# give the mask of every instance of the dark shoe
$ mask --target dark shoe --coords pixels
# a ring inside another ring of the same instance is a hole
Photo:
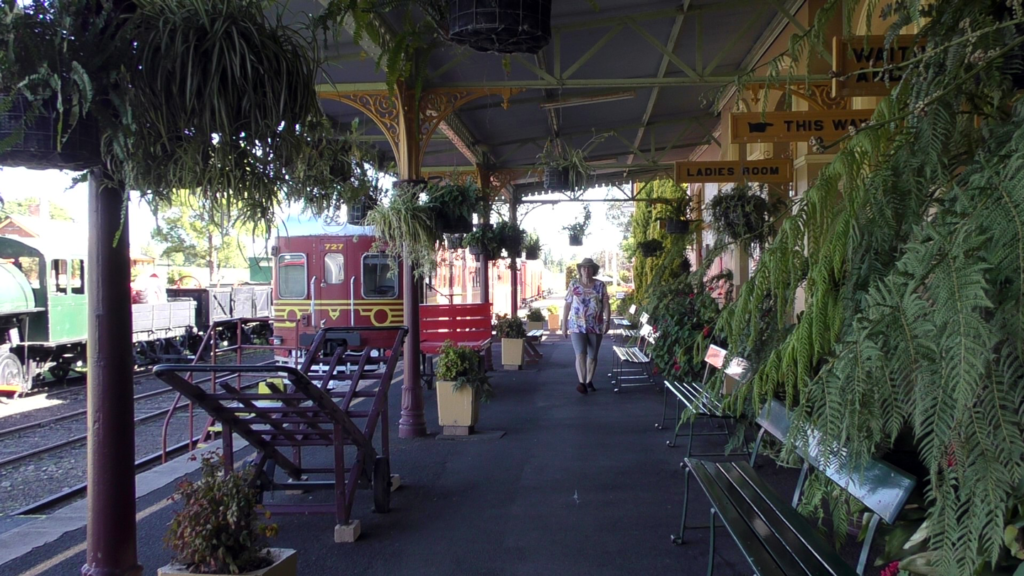
[[[595,391],[597,390],[593,384],[592,382],[588,382],[586,385],[589,390],[591,391]]]
[[[582,394],[586,395],[588,392],[587,387],[582,383],[581,383],[577,385],[576,390],[581,394]]]

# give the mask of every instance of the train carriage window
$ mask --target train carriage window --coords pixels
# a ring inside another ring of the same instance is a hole
[[[278,291],[280,299],[304,299],[307,294],[307,281],[306,258],[304,254],[281,254],[278,258]]]
[[[387,256],[379,253],[367,253],[362,256],[362,297],[369,299],[388,299],[397,297],[397,277],[389,277],[391,271],[391,265]]]
[[[49,280],[49,289],[50,293],[68,294],[68,264],[66,260],[60,259],[51,260]]]
[[[79,259],[71,261],[71,282],[70,280],[71,293],[79,295],[85,295],[84,261]]]
[[[341,284],[344,279],[344,258],[342,254],[336,253],[329,253],[324,255],[324,280],[326,284]]]

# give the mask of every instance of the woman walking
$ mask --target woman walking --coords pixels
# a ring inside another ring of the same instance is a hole
[[[568,287],[562,318],[562,332],[564,337],[570,337],[576,356],[576,369],[579,380],[577,391],[582,394],[597,390],[592,383],[596,368],[598,351],[604,334],[608,332],[610,324],[610,304],[608,292],[603,282],[594,279],[600,267],[590,258],[585,258],[577,266],[579,278],[572,281]]]

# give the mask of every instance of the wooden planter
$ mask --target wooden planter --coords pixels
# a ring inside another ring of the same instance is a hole
[[[551,36],[551,0],[448,0],[448,18],[449,38],[453,43],[466,46],[481,52],[515,53],[536,54],[549,43]]]
[[[502,338],[502,363],[505,370],[519,370],[523,363],[523,357],[524,339],[514,339]]]
[[[439,424],[443,427],[443,435],[468,435],[472,433],[478,419],[480,399],[474,388],[469,386],[464,386],[457,391],[453,391],[454,381],[437,381],[436,386]]]
[[[273,565],[263,569],[244,573],[242,576],[295,576],[298,574],[297,569],[297,551],[290,549],[271,548],[269,551],[275,561]],[[176,564],[170,564],[158,569],[157,576],[193,576],[196,574],[188,571],[184,566]]]
[[[560,318],[559,314],[548,314],[548,329],[553,332],[557,332],[560,327]]]

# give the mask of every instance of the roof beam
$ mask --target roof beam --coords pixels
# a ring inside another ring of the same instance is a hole
[[[644,113],[641,120],[641,125],[634,140],[633,147],[638,148],[643,137],[647,125],[660,92],[660,87],[654,87],[650,96]],[[690,0],[685,0],[682,8],[682,12],[676,17],[667,42],[667,47],[674,53],[677,45],[680,32],[685,18],[686,12],[690,4]],[[657,78],[663,78],[666,74],[669,62],[667,55],[663,55],[659,68]],[[630,155],[626,163],[633,163],[635,155]],[[698,56],[697,67],[700,68],[700,60]],[[700,41],[698,35],[698,45]]]
[[[511,80],[505,81],[487,80],[430,84],[428,88],[452,88],[456,89],[475,88],[517,88],[527,90],[531,89],[564,88],[601,88],[638,89],[656,87],[709,87],[724,86],[734,83],[737,76],[743,74],[742,69],[729,75],[697,77],[699,78],[681,77],[658,78],[654,77],[616,78],[569,79],[554,83],[544,80]],[[318,84],[317,91],[361,92],[387,89],[385,82]],[[827,74],[799,76],[800,82],[823,82],[832,80]],[[749,77],[744,80],[750,83],[778,82],[778,78],[758,77]]]

